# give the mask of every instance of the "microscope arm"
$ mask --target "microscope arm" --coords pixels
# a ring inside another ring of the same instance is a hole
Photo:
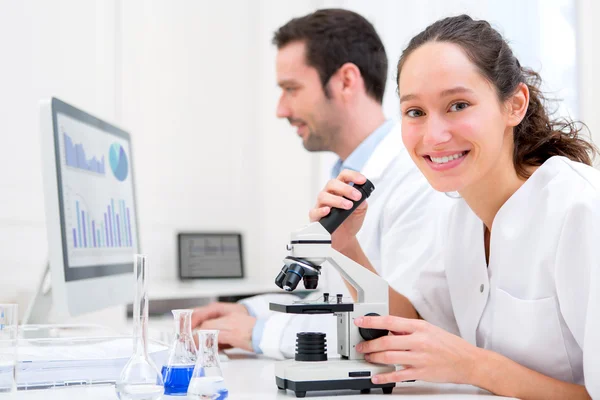
[[[293,233],[291,238],[290,255],[297,258],[305,259],[317,265],[322,265],[327,261],[357,290],[357,301],[360,303],[381,303],[388,304],[389,292],[388,283],[378,275],[364,267],[348,257],[335,250],[331,246],[331,234],[318,222],[314,222],[304,228]]]
[[[388,283],[378,275],[357,263],[355,261],[331,248],[331,254],[329,261],[332,265],[352,287],[356,289],[357,293],[357,302],[362,303],[383,303],[388,304],[389,298],[389,290]]]
[[[290,291],[295,289],[302,275],[319,275],[319,268],[327,261],[357,290],[357,303],[364,303],[380,304],[384,306],[387,313],[389,300],[389,290],[387,282],[377,274],[360,265],[355,261],[335,250],[331,246],[331,235],[360,204],[369,197],[374,188],[373,184],[367,180],[363,185],[353,185],[362,195],[360,199],[355,201],[350,209],[332,208],[329,214],[317,222],[312,223],[292,233],[290,243],[287,247],[291,254],[285,259],[296,265],[291,266],[286,264],[276,279],[276,284],[280,287]],[[307,260],[310,264],[302,264],[301,259]],[[310,265],[319,267],[314,268]]]

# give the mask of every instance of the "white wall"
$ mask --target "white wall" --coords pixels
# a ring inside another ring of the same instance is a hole
[[[579,40],[577,48],[577,52],[579,61],[579,80],[581,112],[581,120],[587,124],[589,128],[595,143],[600,147],[600,102],[597,97],[600,92],[600,78],[597,77],[600,70],[600,45],[598,41],[600,37],[600,28],[598,21],[600,18],[600,5],[598,1],[590,0],[577,0],[578,7],[577,12],[579,30],[578,33]],[[598,166],[600,164],[600,160],[596,160]]]
[[[271,44],[272,33],[284,20],[311,11],[310,2],[295,4],[272,0],[258,3],[242,1],[199,2],[193,1],[165,2],[136,0],[122,2],[122,123],[135,134],[135,163],[138,192],[142,247],[155,267],[154,278],[176,278],[176,233],[180,231],[241,230],[244,234],[248,274],[271,280],[280,268],[289,232],[307,223],[306,215],[315,196],[314,175],[316,158],[304,151],[296,135],[285,122],[275,119],[275,109],[278,92],[275,76],[275,49]]]
[[[142,248],[150,256],[152,280],[176,279],[175,234],[182,230],[240,230],[245,233],[246,257],[249,275],[271,280],[280,268],[288,233],[306,223],[306,215],[329,172],[332,157],[308,154],[287,122],[275,119],[275,107],[279,92],[275,80],[275,52],[271,39],[274,30],[291,18],[308,13],[317,7],[347,7],[363,14],[372,21],[382,37],[388,53],[390,68],[384,108],[388,117],[398,118],[394,65],[410,37],[441,16],[465,12],[494,21],[513,42],[517,54],[534,63],[547,57],[542,50],[548,41],[542,31],[540,7],[549,0],[508,1],[504,2],[467,0],[452,2],[437,0],[410,3],[391,0],[310,0],[293,2],[274,0],[249,1],[147,0],[0,0],[0,49],[4,56],[0,68],[0,147],[4,150],[0,160],[0,301],[25,300],[31,295],[46,258],[46,246],[37,121],[37,100],[54,95],[119,124],[132,132]],[[598,52],[592,57],[593,39],[599,29],[592,24],[600,15],[597,4],[591,0],[580,0],[584,7],[577,10],[584,36],[577,51],[582,63],[580,88],[597,87],[578,96],[582,116],[599,135],[600,126],[591,95],[598,92],[598,79],[593,84],[592,61],[598,66]],[[572,80],[572,73],[555,79],[558,84]]]
[[[45,264],[47,252],[38,126],[38,100],[53,95],[63,98],[111,120],[116,116],[115,101],[115,21],[116,1],[82,1],[78,0],[44,1],[20,1],[0,0],[0,48],[2,55],[0,66],[0,168],[0,301],[12,301],[34,287]]]

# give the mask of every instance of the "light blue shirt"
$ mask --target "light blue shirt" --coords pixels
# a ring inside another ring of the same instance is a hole
[[[379,144],[390,132],[395,124],[394,120],[387,120],[381,125],[370,135],[343,161],[340,158],[332,168],[331,177],[333,178],[337,177],[342,170],[349,169],[360,172],[363,168]]]
[[[335,179],[343,169],[349,169],[357,171],[361,171],[379,144],[391,131],[395,123],[393,120],[387,120],[371,134],[343,161],[340,158],[332,168],[331,177]],[[252,346],[255,353],[262,354],[260,347],[260,342],[262,338],[266,323],[267,318],[258,318],[252,332]],[[256,317],[253,311],[248,306],[247,308],[249,315]]]

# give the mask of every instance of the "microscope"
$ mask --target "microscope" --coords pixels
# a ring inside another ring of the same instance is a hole
[[[320,220],[292,233],[290,242],[287,246],[289,254],[284,260],[284,266],[275,279],[276,285],[288,292],[295,290],[302,279],[305,289],[317,289],[321,268],[326,264],[333,266],[357,291],[357,302],[345,302],[339,293],[334,299],[325,292],[321,301],[286,304],[270,303],[270,309],[274,311],[297,314],[334,314],[337,318],[337,352],[341,358],[328,359],[326,349],[326,334],[317,332],[302,332],[297,334],[295,359],[277,362],[275,366],[276,384],[280,390],[291,390],[295,392],[296,397],[305,397],[307,391],[318,391],[351,389],[358,390],[362,393],[369,393],[372,388],[381,388],[385,394],[391,394],[396,383],[376,384],[371,383],[371,377],[377,374],[392,372],[396,370],[394,366],[369,363],[364,359],[364,355],[356,351],[356,345],[363,340],[371,340],[388,334],[387,330],[359,328],[353,323],[354,319],[362,316],[385,315],[389,314],[388,285],[384,279],[335,250],[331,246],[331,235],[342,223],[374,190],[374,186],[368,179],[364,184],[353,186],[362,193],[361,199],[353,202],[353,207],[348,210],[332,208],[330,214]]]

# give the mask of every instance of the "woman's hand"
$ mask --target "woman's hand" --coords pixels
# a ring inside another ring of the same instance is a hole
[[[472,345],[463,339],[425,321],[391,316],[365,317],[355,319],[355,324],[360,327],[367,328],[389,329],[390,335],[358,344],[355,350],[365,354],[365,359],[370,362],[382,364],[402,365],[404,369],[389,373],[377,375],[372,378],[373,383],[379,384],[412,380],[419,380],[435,382],[473,384],[473,373],[482,354],[482,350]]]
[[[361,192],[349,185],[349,183],[362,184],[366,182],[366,178],[358,172],[350,170],[343,170],[336,179],[330,180],[322,191],[318,195],[317,202],[314,208],[310,210],[309,217],[311,222],[318,221],[329,214],[332,207],[344,209],[350,209],[354,205],[347,199],[358,200],[361,198]],[[367,210],[367,202],[365,201],[340,225],[332,235],[332,247],[341,252],[350,245],[361,227]]]

